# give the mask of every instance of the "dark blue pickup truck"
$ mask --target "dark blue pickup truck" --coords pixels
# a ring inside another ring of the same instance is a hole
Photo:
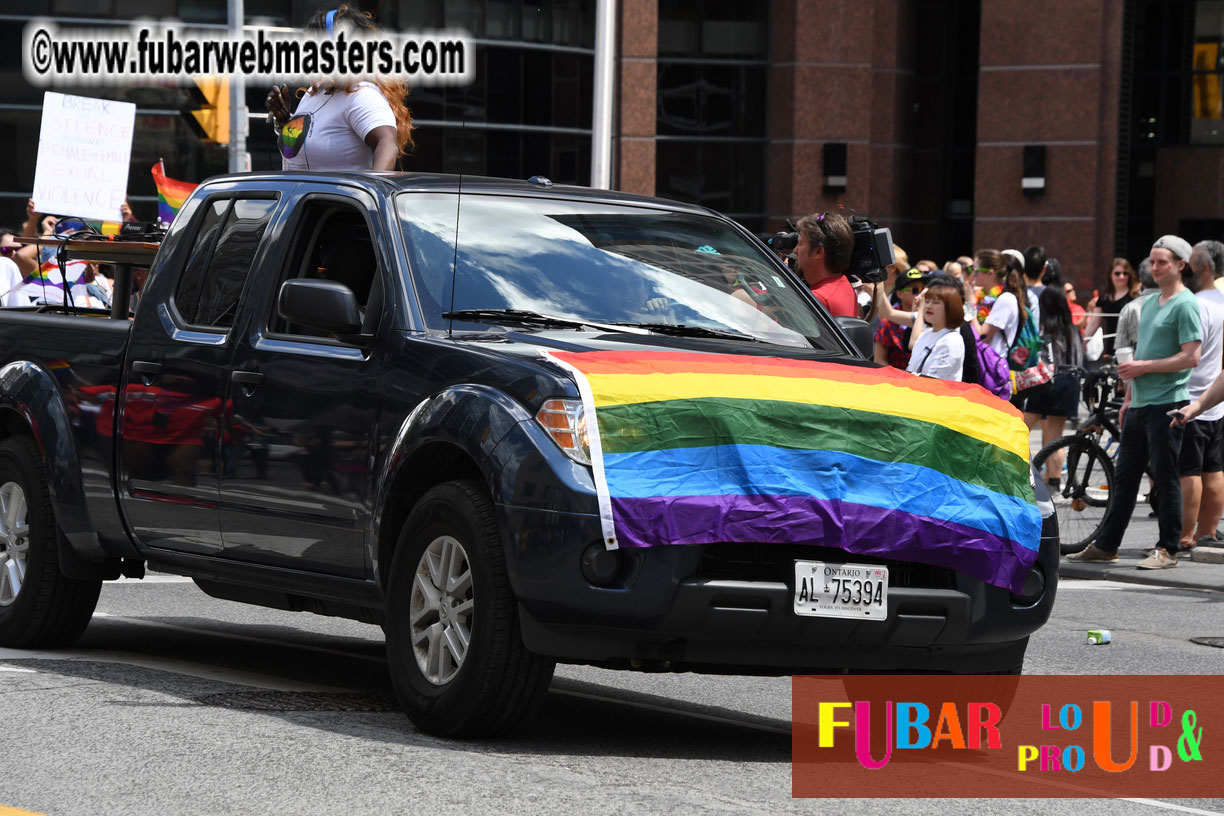
[[[1058,551],[1054,518],[1045,512],[1038,556],[1021,587],[999,587],[955,569],[848,554],[833,540],[800,546],[751,542],[608,549],[578,382],[544,352],[702,352],[836,363],[850,373],[874,371],[849,338],[864,325],[842,329],[761,243],[734,223],[702,208],[634,196],[529,182],[408,174],[302,173],[218,177],[198,186],[157,248],[133,315],[30,307],[0,312],[0,646],[46,648],[72,642],[90,621],[102,581],[156,570],[189,576],[209,595],[269,607],[347,617],[384,626],[394,684],[408,715],[423,729],[450,735],[503,733],[540,705],[556,661],[650,670],[777,674],[824,671],[1018,673],[1029,635],[1047,620],[1055,594]],[[875,612],[799,612],[796,559],[869,568],[883,583],[859,585]],[[98,243],[92,258],[140,265],[139,253]]]

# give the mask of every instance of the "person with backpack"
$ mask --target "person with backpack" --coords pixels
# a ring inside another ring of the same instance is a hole
[[[1083,365],[1083,350],[1082,341],[1072,319],[1065,293],[1058,286],[1045,286],[1040,294],[1041,334],[1044,344],[1043,352],[1056,370],[1051,389],[1027,398],[1022,407],[1025,422],[1031,430],[1039,420],[1042,424],[1042,446],[1046,445],[1063,435],[1067,419],[1076,416],[1078,412],[1080,378],[1076,370]],[[1059,488],[1064,451],[1058,451],[1047,460],[1045,480],[1054,489]]]
[[[981,292],[977,299],[979,304],[978,319],[981,336],[1000,357],[1006,358],[1020,328],[1029,318],[1027,291],[1018,268],[1009,269],[1005,258],[996,250],[979,250],[975,258],[972,282]]]

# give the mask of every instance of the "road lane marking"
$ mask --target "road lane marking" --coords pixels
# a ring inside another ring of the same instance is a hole
[[[34,812],[6,806],[0,804],[0,816],[44,816],[46,815]]]
[[[1125,801],[1184,813],[1199,814],[1202,816],[1220,816],[1221,811],[1212,811],[1194,808],[1177,804],[1151,799],[1127,798],[1129,799],[1119,799],[1119,801]]]
[[[114,663],[167,672],[208,680],[248,686],[277,691],[334,693],[353,690],[344,688],[291,680],[253,672],[201,664],[179,659],[158,657],[119,651],[62,650],[57,651],[20,650],[0,648],[0,660],[41,660],[71,662],[95,662]]]
[[[15,673],[37,673],[36,670],[11,666],[0,665],[0,672]]]

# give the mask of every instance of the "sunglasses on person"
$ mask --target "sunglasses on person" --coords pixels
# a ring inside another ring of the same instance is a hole
[[[1126,277],[1128,276],[1125,270],[1116,270],[1111,274],[1116,277]]]

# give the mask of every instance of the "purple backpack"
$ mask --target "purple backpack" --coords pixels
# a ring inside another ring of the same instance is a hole
[[[979,384],[987,390],[1005,400],[1009,400],[1011,396],[1011,386],[1009,365],[1006,358],[998,354],[978,333],[976,326],[972,326],[976,340],[976,347],[979,365]]]

